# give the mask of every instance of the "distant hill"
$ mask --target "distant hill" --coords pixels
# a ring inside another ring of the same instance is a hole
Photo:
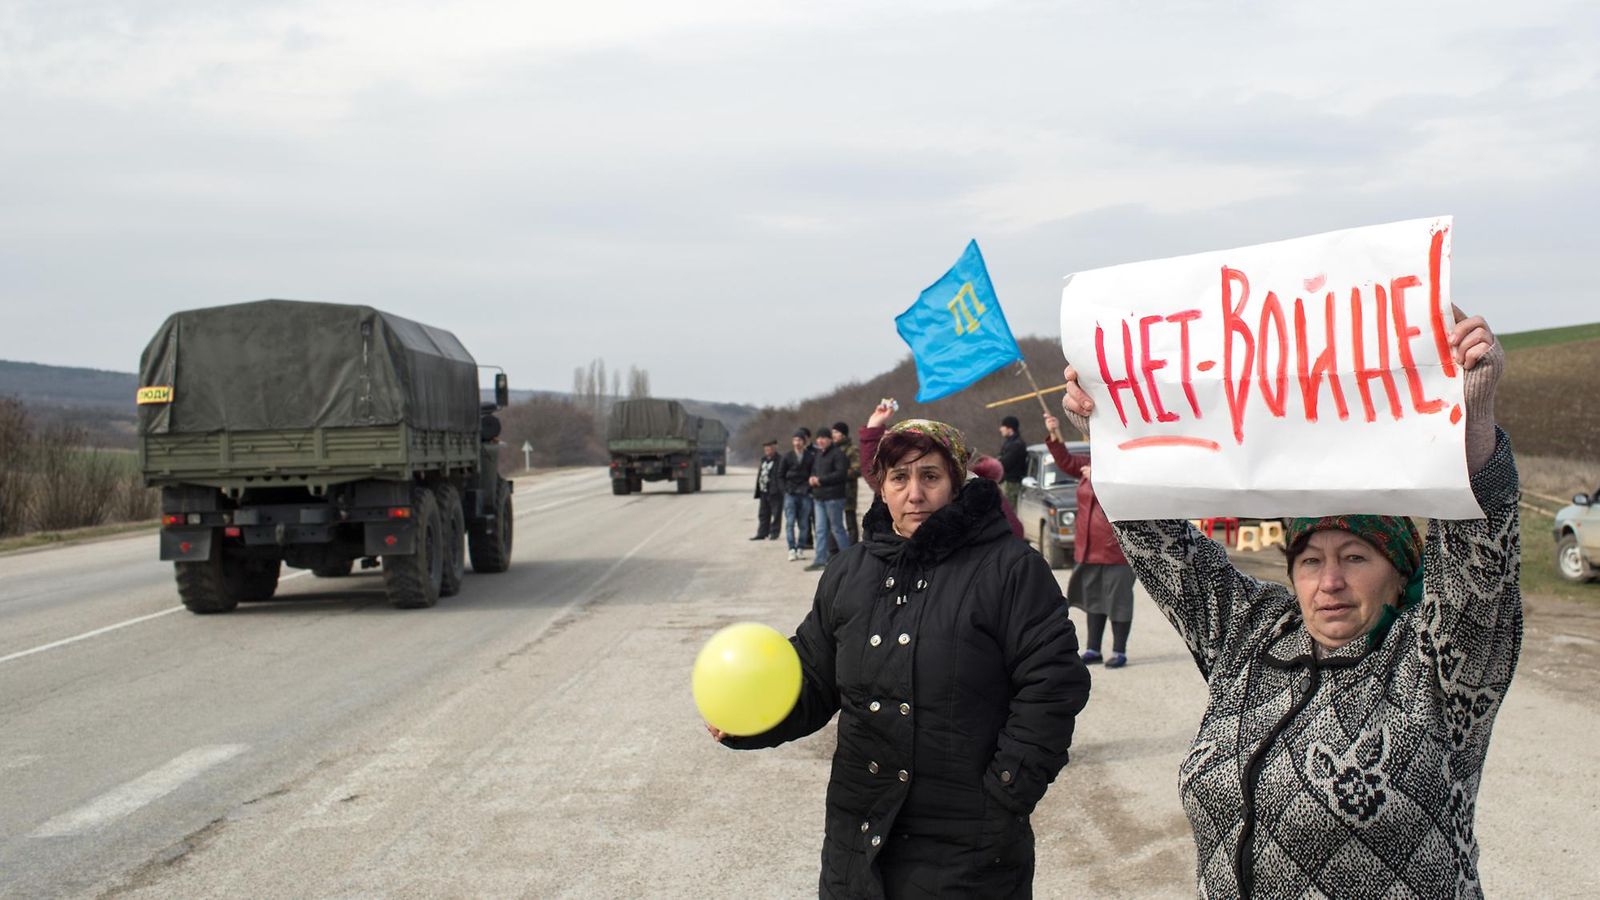
[[[0,396],[16,396],[41,420],[67,422],[85,429],[92,440],[110,446],[132,446],[135,419],[136,374],[0,360]],[[734,434],[760,410],[750,405],[689,399],[679,399],[691,413],[720,419]],[[514,405],[537,396],[571,399],[569,393],[552,391],[512,390],[511,398]]]
[[[31,406],[66,408],[119,410],[132,416],[138,377],[134,374],[0,360],[0,395],[16,396]]]
[[[1501,335],[1508,356],[1506,373],[1497,393],[1496,415],[1520,453],[1584,460],[1600,459],[1600,323]],[[785,445],[795,429],[803,425],[813,429],[843,419],[853,430],[861,425],[881,398],[894,396],[901,405],[896,418],[924,417],[947,422],[964,430],[977,452],[994,453],[999,447],[997,428],[1002,415],[1016,415],[1029,442],[1042,440],[1041,409],[1034,399],[988,410],[984,404],[1028,392],[1030,387],[1013,365],[994,373],[967,390],[928,404],[916,404],[917,382],[913,360],[906,353],[892,369],[864,382],[852,382],[797,404],[764,409],[736,434],[733,443],[743,454],[757,453],[763,440],[776,439]],[[1062,352],[1055,338],[1023,338],[1018,342],[1041,389],[1061,384]],[[1059,415],[1059,393],[1047,397],[1051,410]]]

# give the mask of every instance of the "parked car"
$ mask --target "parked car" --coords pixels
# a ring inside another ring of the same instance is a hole
[[[1028,541],[1036,546],[1053,569],[1070,566],[1073,557],[1077,504],[1076,491],[1077,481],[1059,470],[1045,445],[1041,443],[1028,446],[1028,461],[1016,512]],[[1070,453],[1088,455],[1089,443],[1075,442],[1067,445]]]
[[[1579,582],[1591,581],[1600,576],[1600,489],[1593,495],[1579,493],[1573,497],[1573,504],[1562,508],[1555,515],[1553,532],[1556,544],[1556,562],[1559,573],[1568,581]]]

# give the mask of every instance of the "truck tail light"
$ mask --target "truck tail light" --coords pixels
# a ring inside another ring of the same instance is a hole
[[[185,517],[180,514],[167,514],[162,517],[163,526],[171,526],[182,525],[185,521]]]
[[[242,531],[240,527],[236,526],[229,526],[224,529],[225,536],[229,538],[238,538],[242,536]]]
[[[412,509],[409,507],[390,507],[387,512],[388,518],[393,519],[408,519],[412,517]]]

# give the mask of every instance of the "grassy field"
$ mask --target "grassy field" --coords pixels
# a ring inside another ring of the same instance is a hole
[[[1600,338],[1600,322],[1581,325],[1521,332],[1499,336],[1500,342],[1508,352],[1518,350],[1577,341],[1591,340]]]
[[[1600,583],[1577,584],[1565,580],[1558,574],[1555,562],[1555,544],[1552,532],[1554,517],[1524,508],[1522,515],[1522,561],[1521,582],[1524,595],[1536,594],[1590,602],[1600,603]]]

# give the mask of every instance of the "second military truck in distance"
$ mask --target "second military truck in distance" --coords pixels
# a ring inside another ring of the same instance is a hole
[[[607,443],[610,456],[610,474],[613,494],[624,495],[641,491],[644,481],[674,480],[678,493],[690,493],[701,489],[701,463],[699,449],[700,417],[688,414],[677,401],[653,398],[618,401],[612,406],[608,422]]]
[[[512,484],[497,473],[499,422],[492,413],[508,401],[505,373],[496,374],[494,403],[482,402],[476,361],[451,333],[365,306],[266,300],[175,313],[163,324],[142,355],[138,396],[140,461],[145,485],[161,488],[160,558],[174,562],[179,595],[193,613],[218,613],[273,596],[284,564],[326,577],[347,576],[358,559],[367,568],[381,558],[386,597],[399,608],[428,607],[461,590],[467,553],[476,573],[502,572],[509,567],[513,535]]]
[[[719,419],[708,417],[699,417],[700,426],[698,433],[699,459],[701,467],[714,467],[717,475],[726,475],[727,456],[729,433],[726,427]]]

